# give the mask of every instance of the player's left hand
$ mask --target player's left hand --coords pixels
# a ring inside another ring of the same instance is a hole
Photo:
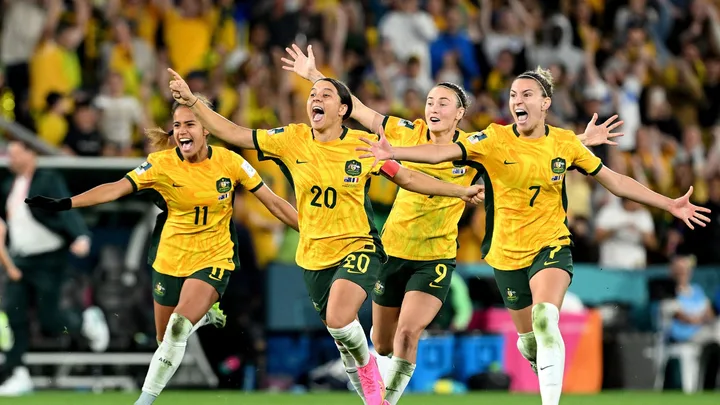
[[[693,188],[692,185],[684,196],[673,200],[668,209],[668,211],[674,216],[680,219],[692,230],[694,230],[693,222],[698,225],[705,227],[711,220],[706,216],[700,213],[709,213],[712,211],[707,208],[694,205],[695,204],[690,203],[689,199],[693,192]]]
[[[80,258],[86,257],[89,253],[90,249],[90,241],[89,237],[85,236],[79,236],[70,246],[70,251],[76,256]]]
[[[463,201],[470,203],[474,205],[478,205],[484,201],[485,197],[485,189],[484,185],[474,185],[468,188],[468,195],[462,197]],[[470,194],[474,192],[476,194]]]
[[[392,159],[394,158],[394,153],[392,145],[387,140],[384,133],[384,130],[381,126],[378,131],[379,141],[373,141],[363,137],[359,139],[369,145],[371,147],[360,147],[356,148],[356,151],[370,152],[360,156],[360,158],[365,158],[376,157],[372,167],[374,167],[381,161]]]
[[[598,118],[598,114],[595,113],[585,129],[585,146],[595,146],[603,144],[613,145],[614,147],[618,143],[609,139],[625,135],[622,133],[612,133],[612,130],[622,125],[625,121],[616,121],[619,115],[614,115],[600,125],[595,125]]]

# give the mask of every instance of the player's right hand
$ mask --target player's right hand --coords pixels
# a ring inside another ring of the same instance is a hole
[[[172,79],[169,84],[172,96],[177,103],[184,105],[188,105],[192,106],[197,101],[197,97],[193,94],[188,85],[182,77],[176,72],[172,69],[168,67],[168,71],[172,77]]]
[[[360,140],[370,146],[369,148],[365,147],[360,147],[356,148],[356,151],[368,152],[368,153],[361,155],[360,158],[367,158],[374,157],[375,161],[372,167],[376,166],[378,162],[387,160],[394,159],[394,151],[392,146],[388,141],[384,133],[384,130],[381,125],[377,132],[379,138],[377,142],[371,140],[364,137],[360,137]]]
[[[72,209],[72,202],[71,198],[63,198],[59,199],[42,196],[33,196],[35,197],[26,198],[25,201],[26,204],[31,207],[43,209],[49,211],[66,211]]]
[[[484,201],[485,195],[485,189],[484,185],[473,185],[468,187],[465,196],[461,197],[464,201],[468,202],[475,205],[478,205]]]

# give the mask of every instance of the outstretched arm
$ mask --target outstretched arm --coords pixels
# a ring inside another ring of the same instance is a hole
[[[418,193],[433,196],[444,196],[461,198],[466,201],[470,201],[473,197],[477,197],[481,200],[484,199],[484,193],[483,186],[475,185],[467,187],[439,180],[417,171],[404,168],[398,163],[392,160],[387,160],[381,168],[381,173],[399,186],[407,190]]]
[[[34,196],[24,200],[29,206],[44,209],[50,211],[66,211],[75,208],[85,207],[97,205],[113,201],[131,193],[134,191],[133,185],[127,177],[112,183],[106,183],[98,186],[88,191],[73,197],[58,198],[54,198],[42,196]]]
[[[316,67],[315,60],[311,44],[307,49],[307,56],[295,43],[291,47],[284,48],[292,59],[284,58],[280,59],[285,64],[282,69],[294,72],[305,79],[313,83],[325,77]],[[366,128],[376,133],[378,128],[382,126],[384,116],[378,112],[364,105],[358,98],[353,95],[352,97],[353,107],[351,117],[357,121]]]
[[[609,139],[612,138],[623,136],[623,133],[615,133],[611,132],[625,122],[621,120],[616,122],[618,115],[614,115],[601,124],[600,125],[596,125],[598,114],[594,113],[583,134],[579,134],[578,137],[584,146],[594,146],[604,144],[613,145],[614,147],[618,143]]]
[[[625,198],[647,205],[662,209],[669,212],[676,217],[684,221],[690,229],[694,229],[692,222],[701,226],[705,226],[705,223],[710,222],[710,219],[701,213],[710,213],[709,209],[697,206],[689,202],[689,198],[693,190],[692,186],[684,196],[674,200],[653,191],[644,186],[630,177],[617,173],[603,166],[595,177],[606,189],[617,196]]]
[[[369,145],[369,147],[356,149],[359,151],[369,152],[360,156],[362,158],[375,157],[376,161],[375,164],[380,161],[385,160],[393,160],[435,164],[448,161],[459,160],[463,158],[463,149],[457,144],[444,144],[440,145],[428,144],[409,147],[394,147],[389,143],[384,135],[384,131],[381,126],[378,131],[379,139],[377,142],[362,137],[361,140]]]
[[[186,106],[191,109],[202,126],[215,136],[227,142],[245,149],[254,149],[252,137],[252,129],[239,126],[214,111],[202,102],[198,102],[198,97],[191,92],[187,84],[181,76],[169,67],[168,71],[173,78],[169,85],[173,97],[178,103]]]
[[[276,195],[269,187],[264,185],[253,193],[255,197],[259,199],[268,209],[270,212],[283,222],[295,230],[299,232],[298,217],[297,212],[290,203]]]

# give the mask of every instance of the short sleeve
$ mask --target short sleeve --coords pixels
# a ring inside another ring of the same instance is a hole
[[[153,154],[150,154],[147,160],[136,168],[125,175],[125,178],[131,182],[134,191],[137,191],[153,187],[156,184],[160,170],[156,165],[156,161],[154,158]]]
[[[289,148],[298,126],[294,124],[267,130],[259,129],[252,130],[253,143],[255,148],[258,152],[258,159],[262,161],[273,158],[279,158],[286,154],[287,149]]]
[[[409,139],[416,139],[427,131],[427,127],[422,120],[417,120],[413,122],[398,117],[390,116],[385,116],[382,126],[386,137],[391,144],[396,144],[399,146],[404,146],[409,143]]]
[[[247,190],[254,193],[263,186],[263,181],[256,169],[247,161],[239,155],[231,152],[232,157],[233,175],[236,184],[240,184]]]
[[[462,150],[462,161],[480,161],[490,153],[495,139],[494,132],[490,127],[481,132],[477,132],[457,141],[456,144],[459,145]]]
[[[652,233],[655,229],[651,213],[644,209],[641,212],[640,220],[637,225],[640,230],[645,233]]]
[[[572,143],[572,152],[574,157],[570,166],[572,168],[576,169],[583,174],[594,176],[599,172],[602,167],[602,161],[597,157],[586,147],[582,144],[580,140],[574,137]]]

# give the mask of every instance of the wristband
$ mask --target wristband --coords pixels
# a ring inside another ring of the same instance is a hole
[[[380,170],[382,173],[391,178],[394,178],[395,176],[399,171],[401,166],[397,161],[392,160],[388,160],[384,162],[385,163],[381,166]]]

